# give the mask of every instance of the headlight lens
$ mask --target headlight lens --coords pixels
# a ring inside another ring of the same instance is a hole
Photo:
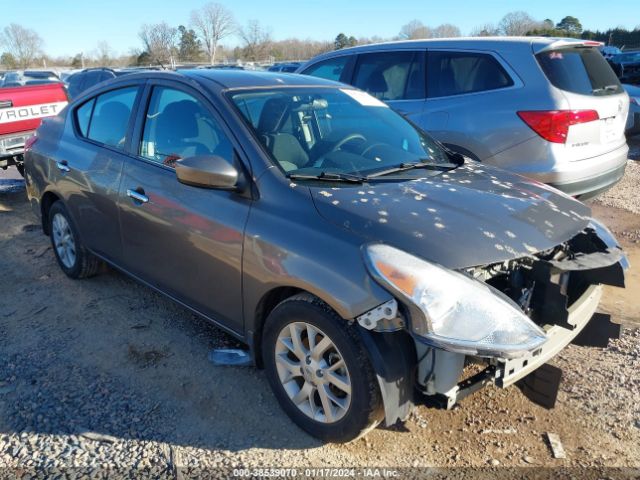
[[[514,358],[534,349],[546,341],[545,333],[524,314],[517,305],[493,287],[438,265],[430,263],[393,247],[379,244],[365,246],[365,256],[369,271],[380,283],[394,294],[404,299],[411,312],[411,330],[429,343],[448,350],[469,354]]]

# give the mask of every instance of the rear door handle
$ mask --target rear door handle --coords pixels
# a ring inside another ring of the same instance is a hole
[[[129,189],[127,191],[127,196],[131,198],[136,202],[142,203],[143,204],[148,202],[149,198],[144,194],[144,190],[140,188],[135,190]]]
[[[69,172],[70,170],[68,163],[66,160],[64,160],[56,162],[56,165],[59,170],[63,172]]]

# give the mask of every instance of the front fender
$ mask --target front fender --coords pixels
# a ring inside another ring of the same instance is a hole
[[[385,414],[385,426],[391,426],[397,422],[406,420],[410,414],[415,404],[414,398],[415,392],[415,370],[417,359],[415,344],[410,335],[403,331],[381,333],[368,330],[358,325],[357,329],[368,354],[376,374],[383,401]]]
[[[320,298],[345,319],[351,319],[386,302],[392,298],[390,294],[374,281],[366,269],[361,252],[362,239],[350,231],[325,221],[318,213],[313,204],[308,188],[279,184],[275,195],[269,194],[277,180],[271,179],[266,186],[261,182],[261,192],[268,192],[252,205],[244,235],[243,264],[243,292],[245,332],[260,331],[258,309],[266,295],[275,290],[284,287],[308,292]]]

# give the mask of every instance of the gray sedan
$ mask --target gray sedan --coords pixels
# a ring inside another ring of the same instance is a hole
[[[587,206],[545,185],[474,162],[448,150],[371,95],[339,83],[295,75],[202,69],[177,73],[141,73],[122,77],[85,92],[58,116],[45,122],[27,145],[25,166],[28,195],[62,270],[73,279],[95,276],[105,262],[201,315],[244,342],[255,365],[264,368],[277,399],[296,424],[319,439],[340,442],[356,439],[384,420],[388,425],[407,418],[416,402],[429,402],[448,408],[490,381],[501,387],[521,383],[532,400],[552,406],[560,378],[543,365],[571,341],[598,346],[619,332],[606,316],[595,315],[604,284],[623,286],[626,258],[610,232],[592,217]],[[477,366],[475,376],[466,376],[469,363]]]

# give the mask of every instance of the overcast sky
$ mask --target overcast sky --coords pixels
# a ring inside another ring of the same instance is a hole
[[[430,26],[446,23],[456,24],[465,35],[475,27],[488,22],[497,23],[505,13],[516,10],[524,10],[537,19],[551,18],[555,23],[568,14],[578,17],[585,29],[600,30],[621,26],[631,29],[640,24],[640,0],[593,1],[589,0],[539,0],[533,1],[499,0],[288,0],[236,0],[219,2],[232,11],[240,25],[253,18],[270,28],[274,39],[278,40],[291,37],[331,40],[340,32],[357,37],[369,37],[375,35],[390,37],[397,35],[402,25],[416,18]],[[37,31],[44,40],[46,53],[53,56],[74,54],[93,50],[99,41],[106,40],[117,54],[127,53],[132,47],[140,48],[138,33],[142,23],[155,23],[163,21],[175,26],[188,24],[190,11],[205,4],[207,0],[25,0],[0,0],[0,28],[10,23],[17,23]],[[224,39],[223,44],[232,46],[238,43],[238,38]]]

